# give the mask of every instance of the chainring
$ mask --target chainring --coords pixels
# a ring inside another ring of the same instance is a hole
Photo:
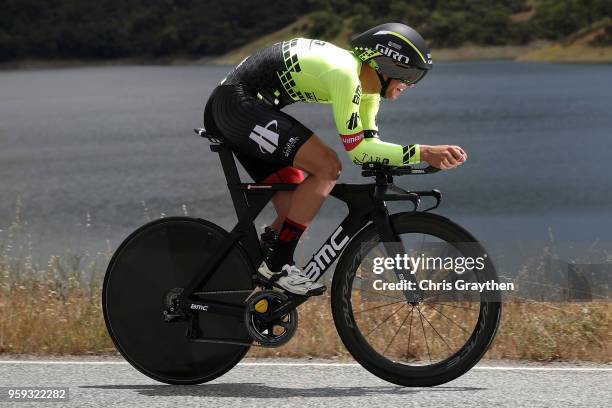
[[[252,339],[260,345],[264,347],[278,347],[287,343],[293,336],[297,330],[298,322],[298,314],[296,309],[293,309],[281,317],[270,322],[265,322],[263,319],[285,304],[289,299],[286,294],[273,290],[263,290],[255,293],[248,299],[245,311],[245,322],[247,330]]]

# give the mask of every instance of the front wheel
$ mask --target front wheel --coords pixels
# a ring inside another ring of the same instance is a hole
[[[501,315],[501,301],[499,291],[493,290],[483,293],[460,293],[454,290],[457,281],[481,283],[497,279],[493,264],[473,236],[456,224],[438,215],[422,213],[400,213],[391,217],[392,226],[402,242],[402,253],[415,260],[422,259],[422,263],[384,265],[384,260],[390,258],[388,245],[384,244],[374,225],[367,226],[352,240],[339,261],[333,278],[332,293],[332,311],[337,330],[347,349],[362,366],[381,379],[403,386],[432,386],[442,384],[461,376],[477,363],[487,350],[495,335]],[[436,259],[465,259],[480,256],[483,268],[457,271],[457,263],[436,263]],[[405,277],[416,284],[416,290],[407,290],[405,286],[398,285]],[[426,282],[424,290],[419,288],[419,281]],[[406,266],[413,272],[397,271]]]

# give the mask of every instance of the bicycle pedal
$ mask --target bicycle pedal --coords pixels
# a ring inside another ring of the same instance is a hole
[[[326,292],[327,288],[328,287],[324,286],[319,289],[308,294],[306,297],[320,296]]]

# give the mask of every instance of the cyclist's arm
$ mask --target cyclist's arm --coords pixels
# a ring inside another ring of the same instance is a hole
[[[334,70],[326,75],[325,79],[330,90],[335,122],[346,151],[352,161],[356,164],[361,164],[367,162],[385,162],[391,165],[398,165],[418,163],[420,159],[419,145],[411,145],[405,146],[381,141],[377,135],[377,130],[374,119],[378,110],[379,101],[361,94],[361,89],[358,77],[344,70]],[[363,97],[366,105],[360,109]],[[375,129],[364,129],[364,123],[369,128]]]

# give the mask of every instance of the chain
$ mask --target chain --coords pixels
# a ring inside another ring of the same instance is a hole
[[[253,289],[249,289],[245,290],[233,290],[217,291],[199,292],[195,292],[192,294],[201,296],[206,295],[213,295],[234,294],[240,294],[249,293],[253,292]]]
[[[228,340],[224,340],[206,339],[196,338],[198,339],[190,339],[188,340],[194,342],[211,343],[224,344],[239,345],[244,346],[261,347],[265,347],[260,344],[261,343],[255,342],[251,343],[235,341]]]

